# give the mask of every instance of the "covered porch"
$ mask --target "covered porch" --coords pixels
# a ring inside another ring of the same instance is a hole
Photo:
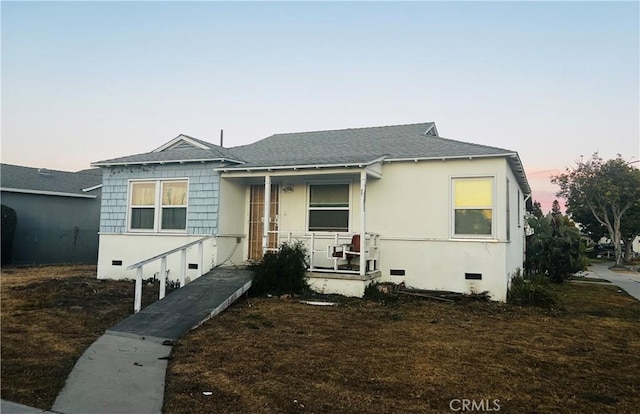
[[[324,285],[331,285],[338,281],[358,284],[357,291],[362,291],[371,280],[379,277],[380,235],[371,229],[367,220],[367,188],[370,183],[382,177],[381,160],[374,163],[325,168],[306,168],[298,167],[262,170],[221,169],[221,191],[244,191],[245,225],[243,233],[247,235],[245,259],[249,261],[260,259],[265,252],[274,251],[284,242],[291,243],[300,242],[307,248],[309,277],[313,287],[315,279],[321,280]],[[221,200],[232,200],[234,197],[221,197]]]

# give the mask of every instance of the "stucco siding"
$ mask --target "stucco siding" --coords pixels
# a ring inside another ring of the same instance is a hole
[[[150,179],[155,180],[178,178],[187,178],[189,182],[187,217],[187,233],[198,235],[212,235],[217,233],[219,196],[219,174],[214,170],[218,164],[181,164],[177,165],[114,167],[103,167],[103,199],[100,218],[100,233],[122,234],[127,232],[128,197],[129,185],[130,180]]]
[[[219,258],[217,264],[224,262],[225,265],[242,265],[247,254],[246,252],[247,246],[247,235],[246,226],[248,222],[248,198],[246,186],[241,182],[222,179],[220,182],[220,204],[218,234],[217,240],[218,254]]]
[[[510,238],[509,242],[506,246],[506,268],[509,280],[518,269],[523,270],[523,265],[525,250],[525,235],[524,231],[525,227],[524,217],[526,208],[525,203],[525,196],[523,192],[519,187],[515,178],[509,168],[507,174],[509,182],[510,212],[511,216],[509,222],[510,228]]]

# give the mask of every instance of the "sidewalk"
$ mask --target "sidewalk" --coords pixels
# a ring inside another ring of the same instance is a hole
[[[2,400],[0,410],[1,414],[65,414],[162,413],[166,369],[173,342],[208,319],[223,311],[251,287],[252,275],[251,271],[219,268],[213,270],[121,322],[110,329],[88,348],[76,363],[63,389],[57,398],[50,412]]]
[[[35,408],[19,404],[4,400],[0,400],[0,413],[3,414],[46,414],[53,413],[50,411],[45,411]]]
[[[616,273],[608,268],[614,264],[612,263],[594,264],[590,266],[590,272],[587,272],[587,277],[591,273],[595,276],[609,281],[617,286],[639,301],[640,299],[640,274],[631,274]]]
[[[152,414],[161,413],[165,386],[165,373],[173,342],[203,322],[221,312],[251,287],[252,275],[250,271],[218,268],[204,275],[114,326],[89,347],[74,366],[64,388],[55,401],[52,410],[64,414],[102,414],[121,413]]]

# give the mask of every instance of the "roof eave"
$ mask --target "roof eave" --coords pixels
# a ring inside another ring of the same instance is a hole
[[[446,161],[447,160],[475,159],[480,158],[493,158],[502,157],[507,158],[511,168],[514,174],[518,180],[521,188],[525,194],[531,194],[531,190],[521,161],[517,152],[509,152],[505,153],[477,155],[453,156],[427,157],[417,157],[393,158],[385,159],[385,162],[427,161],[438,160]]]
[[[85,198],[94,199],[98,197],[95,195],[80,194],[64,192],[48,191],[40,190],[22,189],[14,188],[0,187],[0,191],[19,193],[30,194],[43,195],[58,196],[80,198]]]
[[[518,153],[501,153],[499,154],[493,154],[471,155],[449,156],[418,157],[409,157],[387,158],[383,161],[388,162],[425,161],[441,160],[443,161],[447,160],[468,159],[485,158],[508,157]]]
[[[260,171],[283,170],[317,169],[336,168],[362,168],[384,161],[386,157],[381,157],[370,161],[355,163],[344,163],[322,164],[307,164],[287,165],[271,166],[249,167],[244,167],[239,166],[235,167],[221,167],[216,169],[216,171],[223,172],[237,172]]]
[[[81,190],[84,192],[88,192],[93,191],[102,187],[102,184],[98,184],[90,187],[84,188]]]
[[[137,161],[126,161],[122,162],[114,161],[113,162],[107,161],[97,162],[89,164],[93,167],[102,167],[123,166],[138,165],[161,164],[177,164],[194,163],[217,162],[229,162],[237,164],[244,164],[244,162],[242,161],[226,158],[205,158],[201,159],[170,160]]]

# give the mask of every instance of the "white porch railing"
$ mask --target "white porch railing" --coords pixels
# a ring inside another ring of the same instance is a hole
[[[310,232],[310,233],[279,231],[271,231],[268,233],[277,235],[277,245],[285,241],[289,243],[296,241],[302,241],[307,245],[308,251],[309,266],[308,270],[312,272],[319,272],[353,274],[365,275],[369,271],[374,271],[378,269],[380,250],[380,234],[374,233],[365,233],[365,247],[364,252],[345,252],[345,254],[353,255],[354,264],[358,265],[358,270],[340,268],[340,261],[346,260],[345,255],[339,255],[334,257],[329,249],[333,246],[345,246],[350,244],[355,233]],[[360,255],[364,255],[364,268],[359,265],[359,259]],[[323,261],[326,263],[331,263],[330,267],[317,265]],[[278,248],[268,248],[267,251],[276,251]]]
[[[168,256],[181,251],[180,280],[180,288],[185,285],[187,269],[187,249],[197,244],[198,246],[198,277],[203,275],[203,267],[204,241],[214,236],[208,236],[194,241],[139,262],[127,267],[127,270],[136,269],[136,279],[134,305],[134,313],[141,311],[143,266],[157,260],[161,260],[160,279],[160,283],[159,300],[164,298],[166,293],[167,261]]]

